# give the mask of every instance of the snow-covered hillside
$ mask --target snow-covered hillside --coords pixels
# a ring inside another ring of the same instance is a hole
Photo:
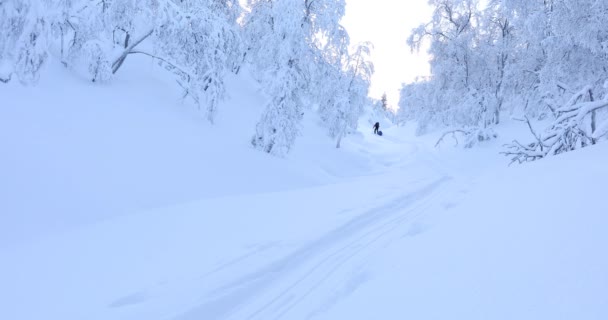
[[[157,79],[155,66],[141,59],[123,67],[136,69],[106,85],[91,85],[54,66],[38,86],[0,85],[0,126],[0,315],[2,319],[531,319],[604,319],[608,317],[608,257],[606,253],[608,218],[603,186],[608,177],[608,146],[602,144],[527,165],[507,167],[508,161],[497,153],[506,140],[527,130],[524,124],[508,122],[498,127],[499,138],[472,150],[433,146],[437,136],[414,137],[414,127],[384,128],[385,137],[376,137],[363,122],[359,133],[348,136],[339,150],[319,127],[316,116],[305,114],[303,134],[292,153],[281,159],[254,150],[249,143],[266,100],[245,72],[228,80],[231,96],[219,110],[214,126],[207,123],[190,104],[181,104],[171,85]]]
[[[334,175],[348,175],[369,167],[366,159],[349,157],[349,151],[340,152],[311,119],[306,134],[287,162],[252,150],[250,142],[266,99],[258,91],[258,86],[246,76],[232,78],[229,85],[232,97],[222,105],[214,125],[210,125],[191,104],[181,102],[179,93],[172,84],[163,81],[162,71],[151,60],[139,59],[126,66],[125,76],[111,84],[100,86],[75,77],[60,66],[52,64],[38,86],[22,86],[16,83],[0,86],[0,94],[5,102],[0,110],[0,143],[3,149],[0,212],[12,213],[0,216],[0,239],[2,243],[27,239],[41,232],[63,229],[74,224],[87,223],[128,213],[206,198],[275,191],[317,185],[334,181]],[[303,161],[298,154],[310,154]],[[311,159],[322,165],[307,164]]]

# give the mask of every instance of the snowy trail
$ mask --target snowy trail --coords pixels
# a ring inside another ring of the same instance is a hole
[[[304,245],[294,252],[252,272],[236,277],[231,281],[213,289],[205,297],[205,302],[176,317],[177,320],[200,319],[292,319],[307,318],[328,307],[332,300],[341,299],[336,292],[336,288],[353,282],[353,273],[358,276],[357,272],[376,251],[380,250],[396,238],[402,238],[418,219],[429,213],[429,208],[438,202],[448,190],[447,185],[452,181],[452,177],[443,173],[435,180],[431,180],[417,189],[398,196],[386,203],[382,203],[361,213],[346,223],[315,240]],[[395,167],[387,170],[397,172],[406,168]],[[433,171],[443,171],[434,163]]]
[[[393,202],[366,212],[349,223],[284,259],[243,279],[246,284],[250,278],[272,282],[286,280],[278,285],[278,289],[271,290],[261,297],[256,293],[256,299],[248,305],[232,300],[240,308],[228,319],[279,319],[286,316],[306,300],[311,298],[320,302],[326,299],[320,296],[328,292],[320,292],[330,277],[344,277],[345,273],[337,274],[340,269],[346,269],[354,265],[364,263],[364,259],[371,254],[394,236],[395,232],[409,226],[417,218],[424,213],[429,204],[441,194],[441,186],[450,179],[443,178],[414,193],[405,195]],[[193,314],[197,316],[206,315],[197,311]],[[325,291],[332,288],[325,287]]]
[[[376,195],[355,208],[335,207],[340,211],[348,212],[350,218],[314,237],[286,247],[283,238],[272,244],[257,243],[255,248],[243,254],[235,256],[198,276],[186,278],[163,287],[150,290],[143,288],[141,292],[153,292],[154,299],[143,303],[130,310],[118,308],[113,311],[113,316],[136,315],[148,318],[184,320],[195,319],[306,319],[325,312],[334,304],[347,296],[366,280],[365,265],[379,252],[395,240],[407,241],[407,237],[416,233],[417,223],[435,212],[437,207],[454,188],[457,182],[439,160],[434,157],[425,147],[409,141],[396,140],[379,145],[377,158],[384,160],[374,165],[377,169],[375,173],[333,185],[291,192],[294,198],[304,202],[306,198],[321,200],[328,195],[347,194],[356,190],[365,191],[364,187],[369,185]],[[322,201],[310,208],[317,211]],[[116,301],[130,300],[132,296],[126,296]],[[329,211],[330,215],[340,214],[335,211]],[[312,221],[315,225],[321,221]]]

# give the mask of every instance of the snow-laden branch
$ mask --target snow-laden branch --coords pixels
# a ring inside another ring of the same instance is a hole
[[[581,101],[588,98],[592,100],[593,98],[591,87],[586,87],[578,92],[563,106],[556,110],[557,117],[553,122],[545,131],[544,135],[537,135],[527,116],[525,120],[531,133],[534,137],[535,141],[526,145],[522,145],[519,141],[515,140],[510,144],[505,145],[506,151],[500,153],[511,158],[511,163],[516,162],[520,163],[537,160],[548,156],[570,151],[590,145],[595,144],[599,138],[605,136],[608,132],[608,121],[602,122],[598,128],[595,122],[596,121],[595,112],[601,109],[608,107],[608,99],[598,101]],[[588,130],[588,119],[591,123]]]

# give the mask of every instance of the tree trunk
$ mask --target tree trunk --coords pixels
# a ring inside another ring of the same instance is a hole
[[[597,141],[593,137],[596,130],[596,110],[593,110],[591,114],[591,137],[592,135],[591,141],[592,145],[595,145]],[[591,90],[589,90],[590,101],[594,101],[594,99],[593,94]]]
[[[124,42],[124,47],[125,49],[128,48],[129,45],[130,35],[127,31]]]
[[[61,61],[64,62],[64,31],[62,26],[60,25],[59,24],[61,38],[60,42],[61,47],[60,52]]]
[[[336,146],[337,149],[338,147],[338,150],[341,146],[341,141],[344,136],[345,129],[343,129],[338,135]]]

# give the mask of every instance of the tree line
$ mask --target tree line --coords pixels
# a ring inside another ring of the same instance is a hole
[[[503,115],[516,117],[529,125],[534,142],[526,144],[515,141],[507,147],[506,155],[514,156],[513,161],[528,161],[597,143],[606,136],[608,115],[606,106],[608,71],[608,2],[601,0],[432,0],[428,2],[434,9],[431,20],[413,30],[407,41],[413,51],[427,46],[431,57],[431,76],[401,87],[399,121],[416,120],[419,134],[438,128],[448,127],[464,134],[468,141],[484,140],[493,137],[492,127],[500,122]],[[534,129],[530,119],[548,120],[550,124],[544,129]]]
[[[237,0],[0,0],[0,60],[0,80],[6,83],[13,80],[28,84],[37,82],[46,63],[57,60],[71,71],[83,75],[92,82],[110,82],[123,71],[132,56],[144,56],[157,62],[183,91],[183,97],[193,102],[210,122],[214,121],[220,103],[226,96],[225,78],[230,73],[238,73],[246,64],[270,100],[254,131],[251,142],[255,148],[281,157],[289,152],[301,130],[301,122],[304,112],[313,109],[318,112],[323,126],[339,148],[341,139],[355,128],[365,105],[370,103],[367,95],[373,68],[369,58],[371,46],[368,42],[352,46],[348,34],[339,22],[345,11],[345,0],[249,0],[242,6]]]

